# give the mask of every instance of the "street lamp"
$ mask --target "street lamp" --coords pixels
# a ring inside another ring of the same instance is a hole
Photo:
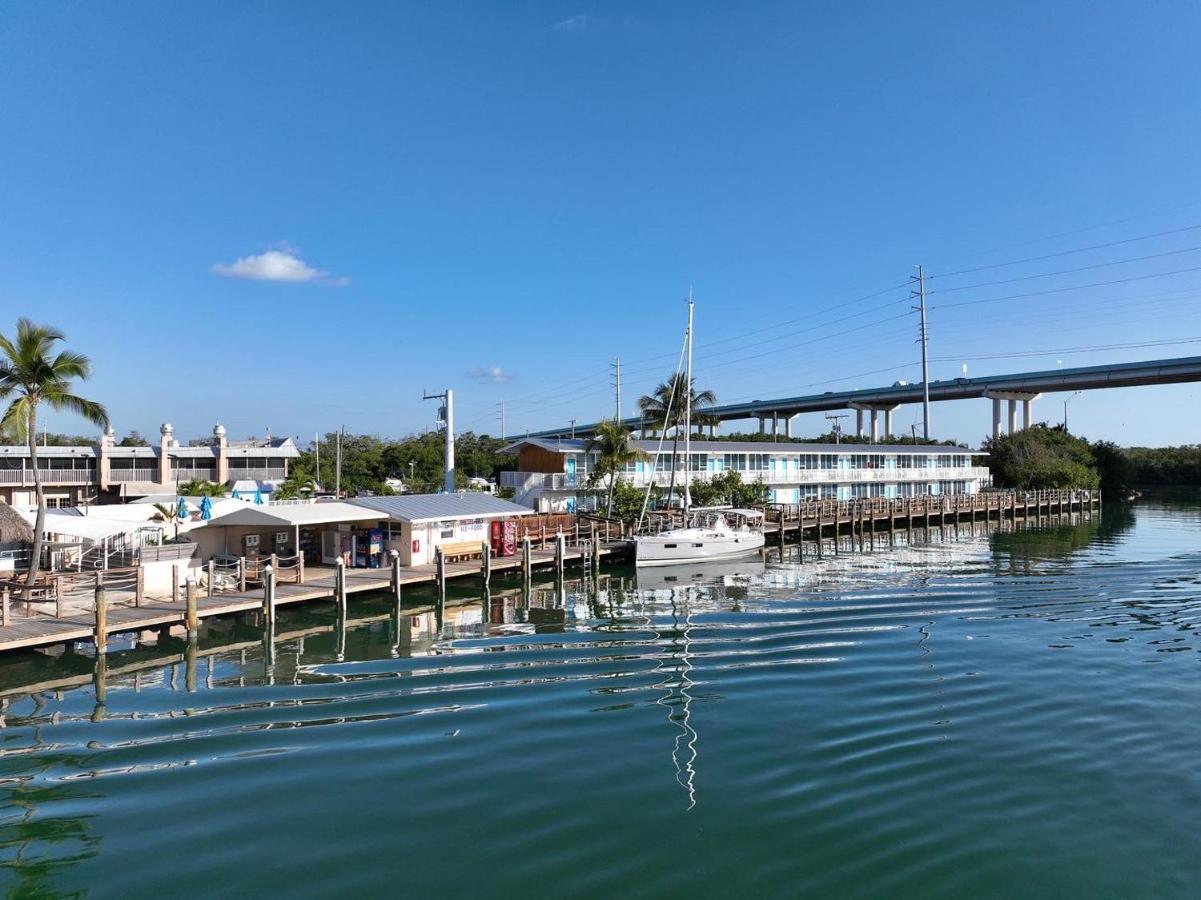
[[[1063,426],[1066,433],[1068,430],[1068,407],[1070,402],[1084,392],[1082,391],[1075,391],[1064,400],[1064,409]]]

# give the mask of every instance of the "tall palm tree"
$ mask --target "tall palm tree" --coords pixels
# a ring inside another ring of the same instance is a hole
[[[633,444],[631,432],[616,420],[605,419],[599,423],[596,430],[589,438],[585,447],[586,454],[596,453],[596,462],[593,472],[595,477],[608,476],[608,483],[606,515],[611,517],[616,478],[626,465],[650,456]]]
[[[677,455],[680,432],[685,423],[685,390],[689,393],[691,400],[691,425],[700,426],[717,423],[716,417],[706,412],[705,408],[716,404],[716,396],[712,390],[696,391],[694,378],[690,384],[686,374],[677,372],[655,388],[653,392],[640,398],[637,405],[646,417],[658,427],[672,429],[673,437],[672,464],[667,502],[671,503],[673,495],[678,464]],[[686,472],[690,461],[685,461]]]
[[[0,428],[21,430],[27,440],[37,503],[32,552],[26,580],[26,597],[30,593],[39,569],[45,523],[45,497],[38,463],[36,438],[38,407],[44,403],[53,410],[74,412],[101,428],[108,428],[109,416],[101,404],[81,397],[72,392],[72,381],[87,379],[91,373],[91,363],[87,356],[67,350],[58,350],[56,345],[66,338],[57,328],[37,324],[22,316],[18,321],[15,339],[0,334],[0,352],[5,357],[0,362],[0,400],[12,399],[0,419]]]

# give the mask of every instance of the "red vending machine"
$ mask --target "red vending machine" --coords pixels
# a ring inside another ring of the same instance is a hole
[[[516,540],[517,528],[515,520],[493,520],[490,524],[490,540],[492,551],[495,556],[506,557],[514,555],[516,551]]]

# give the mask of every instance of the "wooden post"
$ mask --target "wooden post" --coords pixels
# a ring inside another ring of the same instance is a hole
[[[179,600],[179,572],[178,567],[174,561],[172,563],[172,588],[171,603],[172,605]]]
[[[189,639],[194,638],[198,630],[199,620],[197,605],[197,585],[195,577],[187,577],[185,584],[185,626]]]
[[[563,576],[565,568],[565,553],[566,537],[562,532],[558,532],[555,537],[555,564],[557,576],[561,578]]]
[[[98,579],[95,591],[95,613],[94,640],[96,648],[96,654],[100,656],[107,653],[107,608],[105,590],[102,580]]]
[[[207,596],[212,597],[215,591],[215,561],[211,557],[207,565]]]
[[[272,553],[270,557],[269,563],[271,567],[273,572],[278,572],[278,557],[276,553]]]
[[[339,611],[340,615],[345,615],[348,609],[345,569],[345,561],[340,557],[336,560],[335,571],[335,598]]]
[[[594,570],[599,570],[601,561],[601,551],[599,539],[599,532],[596,524],[593,521],[591,529],[592,566]]]
[[[574,543],[577,548],[580,544],[580,524],[578,516],[577,517],[574,526]]]
[[[833,542],[833,547],[835,555],[839,555],[839,540],[841,525],[840,517],[841,515],[841,502],[836,500],[833,510],[833,525],[834,529]]]
[[[393,595],[398,608],[401,602],[401,587],[400,556],[399,551],[393,549],[390,554],[391,566],[391,575]]]
[[[445,555],[441,546],[438,546],[435,551],[436,555],[436,572],[438,593],[440,598],[444,599],[446,594],[446,568]]]
[[[245,592],[246,588],[246,561],[245,557],[239,557],[238,566],[238,574],[239,592]]]
[[[523,536],[522,543],[522,571],[524,580],[528,586],[532,576],[532,553],[531,540],[528,533]]]
[[[55,577],[55,590],[56,594],[55,603],[55,612],[56,618],[62,619],[63,615],[64,578],[61,574]]]
[[[274,565],[270,563],[263,568],[263,613],[267,622],[274,623],[275,619],[275,598],[276,570]]]
[[[9,624],[10,610],[10,592],[7,587],[0,590],[0,625],[6,626]]]
[[[539,543],[540,549],[545,549],[546,539],[546,526],[545,519],[543,519],[540,524],[540,541]]]
[[[296,553],[297,563],[297,584],[304,585],[305,569],[305,563],[304,554],[298,547]]]
[[[135,583],[135,607],[140,607],[144,599],[144,570],[140,562],[136,570]],[[211,568],[210,570],[210,582],[211,580]]]
[[[481,575],[484,586],[490,583],[492,563],[492,554],[491,545],[488,540],[482,541],[481,565]]]

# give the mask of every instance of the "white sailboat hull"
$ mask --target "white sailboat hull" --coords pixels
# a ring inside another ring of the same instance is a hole
[[[715,561],[736,558],[757,552],[765,545],[763,533],[746,530],[716,532],[699,529],[679,529],[655,535],[639,536],[635,538],[636,566],[661,566],[681,563]]]

